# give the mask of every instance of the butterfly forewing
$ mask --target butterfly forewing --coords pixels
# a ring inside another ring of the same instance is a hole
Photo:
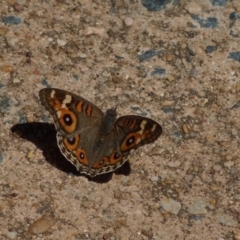
[[[93,127],[100,123],[104,115],[102,111],[93,104],[83,98],[66,91],[58,89],[50,88],[47,88],[40,90],[39,94],[41,102],[52,115],[54,119],[54,121],[57,131],[64,135],[73,136],[80,132],[84,130],[84,131]]]

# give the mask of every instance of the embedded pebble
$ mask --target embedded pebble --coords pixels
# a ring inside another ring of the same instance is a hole
[[[168,106],[169,107],[164,107],[162,108],[163,112],[168,113],[172,113],[173,112],[173,108]]]
[[[107,31],[103,28],[92,27],[88,27],[83,31],[83,35],[89,35],[96,34],[102,36],[104,36],[106,32]]]
[[[27,122],[30,123],[34,121],[34,119],[32,115],[28,115],[26,118]]]
[[[4,36],[5,35],[9,32],[9,29],[5,27],[0,27],[0,34]]]
[[[217,50],[217,47],[215,46],[207,46],[205,50],[206,53],[211,53]]]
[[[10,231],[6,233],[6,237],[10,239],[15,239],[17,236],[17,232]]]
[[[189,206],[188,211],[191,214],[195,215],[206,214],[208,212],[206,208],[209,205],[205,198],[200,198],[198,199]]]
[[[2,65],[1,70],[4,72],[13,72],[13,66],[9,65]]]
[[[222,169],[221,165],[215,164],[213,167],[214,170],[218,172],[222,170]]]
[[[167,198],[163,197],[165,198],[161,199],[161,203],[160,203],[162,208],[166,211],[173,214],[177,215],[181,208],[181,204],[173,199],[171,198]]]
[[[32,150],[28,153],[27,158],[29,159],[33,159],[35,155],[33,150]]]
[[[184,178],[187,182],[191,182],[193,179],[193,175],[191,174],[187,174]]]
[[[114,198],[117,199],[121,199],[122,197],[122,192],[118,191],[115,191],[114,194]]]
[[[228,0],[213,0],[211,1],[213,6],[225,6],[226,5],[226,1]]]
[[[236,52],[230,52],[228,58],[232,59],[236,61],[240,61],[240,52],[238,51]]]
[[[167,166],[172,168],[176,168],[180,166],[181,164],[181,162],[177,160],[175,161],[171,161],[167,163]]]
[[[34,222],[29,226],[28,231],[33,234],[39,234],[47,232],[49,230],[55,225],[56,221],[57,220],[47,217],[49,218],[45,217],[42,217],[40,218]]]
[[[173,55],[169,54],[166,55],[166,60],[167,62],[171,62],[173,59]]]
[[[19,3],[15,2],[13,5],[14,10],[18,12],[22,11],[23,8],[22,7]]]
[[[236,12],[232,12],[229,16],[229,17],[231,20],[235,20],[240,18],[240,14]]]
[[[200,17],[196,15],[192,15],[192,18],[198,22],[202,28],[216,28],[218,25],[218,19],[213,17],[209,17],[205,19],[201,18]]]
[[[175,101],[169,100],[164,100],[161,105],[164,106],[169,106],[175,103],[173,102]]]
[[[141,1],[142,5],[146,8],[147,8],[148,11],[159,11],[165,8],[166,8],[166,3],[167,5],[168,1],[164,1],[160,0],[162,1],[157,0],[159,1],[153,0],[155,1],[151,0],[143,0],[145,1]]]
[[[212,191],[218,191],[219,190],[221,186],[218,184],[214,183],[209,186],[210,187]]]
[[[143,53],[139,55],[138,56],[140,62],[148,60],[153,57],[159,54],[160,52],[161,51],[152,50],[148,50]]]
[[[227,214],[219,214],[217,218],[220,223],[227,226],[236,226],[238,224],[237,220],[233,219],[233,217],[231,215]]]
[[[57,39],[57,43],[59,47],[61,47],[65,46],[67,42],[63,40],[59,39]]]
[[[187,124],[183,124],[182,128],[184,133],[187,134],[189,134],[189,126]]]
[[[80,53],[79,56],[81,58],[87,58],[87,54],[84,53]]]
[[[168,75],[166,79],[170,82],[174,81],[175,79],[176,78],[172,75]]]
[[[166,73],[166,69],[160,68],[155,68],[154,71],[153,70],[151,74],[152,76],[157,75],[162,75]]]
[[[153,182],[157,182],[159,179],[159,177],[157,176],[151,176],[150,180]]]
[[[129,17],[126,17],[124,20],[125,25],[128,27],[130,27],[133,23],[133,19]]]
[[[20,79],[16,78],[13,78],[13,83],[20,83],[21,82]]]
[[[233,165],[234,167],[234,161],[226,161],[228,162],[224,162],[224,166],[230,169]]]
[[[5,16],[7,17],[3,17],[3,22],[6,24],[17,25],[21,23],[22,22],[21,18],[20,18],[13,16]]]
[[[193,1],[191,2],[190,2],[185,5],[185,9],[190,13],[192,14],[196,14],[196,15],[202,12],[202,8],[198,2]]]
[[[20,40],[18,37],[14,36],[6,36],[6,41],[8,45],[12,47],[16,47],[18,43]]]

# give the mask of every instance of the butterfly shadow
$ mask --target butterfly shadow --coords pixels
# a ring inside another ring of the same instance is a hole
[[[68,161],[65,158],[61,153],[58,147],[57,143],[55,125],[47,123],[31,122],[33,123],[29,123],[17,124],[11,127],[11,131],[20,138],[25,139],[33,143],[37,148],[41,149],[46,160],[48,162],[53,166],[62,171],[66,173],[71,174],[75,176],[84,176],[90,181],[101,183],[105,183],[111,180],[113,173],[108,173],[96,176],[97,177],[92,178],[84,174],[82,174]],[[120,175],[129,175],[131,171],[130,165],[128,161],[125,164],[115,171],[115,174]]]

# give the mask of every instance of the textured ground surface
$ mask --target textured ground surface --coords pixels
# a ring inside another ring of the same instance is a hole
[[[120,240],[149,239],[195,239],[240,240],[240,234],[240,119],[240,0],[224,1],[211,0],[195,1],[163,1],[165,5],[157,4],[158,1],[148,1],[53,0],[47,1],[29,0],[2,0],[0,6],[0,218],[0,239],[71,239],[75,240],[90,239]],[[130,156],[130,166],[126,165],[116,173],[91,180],[77,173],[74,167],[63,158],[56,145],[55,131],[50,114],[39,104],[38,91],[47,86],[64,89],[84,97],[98,106],[104,111],[110,107],[118,106],[119,115],[136,114],[153,118],[163,126],[163,135],[154,143],[140,148]]]

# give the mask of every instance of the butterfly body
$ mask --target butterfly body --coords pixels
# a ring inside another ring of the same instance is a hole
[[[158,123],[151,119],[139,116],[131,115],[123,116],[117,119],[116,108],[108,109],[105,116],[101,110],[90,102],[83,98],[63,90],[51,88],[46,88],[39,91],[40,101],[52,115],[57,132],[57,143],[63,155],[81,172],[93,177],[97,175],[113,171],[121,166],[125,162],[130,151],[137,148],[142,145],[155,141],[160,136],[162,129]]]

